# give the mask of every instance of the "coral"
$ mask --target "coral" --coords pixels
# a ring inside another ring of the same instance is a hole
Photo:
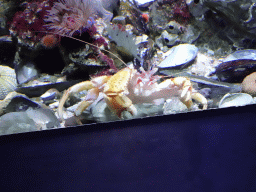
[[[36,1],[25,2],[20,5],[25,8],[23,9],[25,10],[16,12],[13,18],[11,23],[9,23],[9,29],[11,34],[16,35],[17,35],[19,39],[25,42],[30,44],[32,43],[33,44],[39,41],[45,34],[37,31],[43,31],[44,29],[43,27],[45,23],[44,23],[43,19],[47,12],[46,11],[50,9],[53,4],[53,0],[34,0]]]
[[[173,13],[174,17],[176,17],[177,21],[178,19],[180,23],[186,23],[186,22],[191,16],[190,12],[189,11],[188,7],[185,0],[181,0],[176,2],[173,4]]]
[[[111,69],[115,72],[119,71],[118,70],[114,64],[114,63],[113,59],[112,59],[103,53],[101,52],[99,55],[100,59],[104,62],[105,62],[109,65],[110,69]]]
[[[108,44],[105,39],[105,38],[101,36],[93,40],[93,44],[97,46],[98,47],[102,46],[102,44],[105,48],[109,45]]]
[[[87,0],[82,1],[80,0],[61,0],[58,2],[54,3],[54,4],[51,10],[48,10],[48,14],[46,16],[44,20],[47,24],[46,26],[49,30],[53,30],[54,32],[59,34],[62,35],[66,35],[71,36],[76,32],[82,33],[83,29],[88,28],[92,26],[94,22],[94,19],[93,19],[96,15],[96,11],[93,7],[91,1]]]

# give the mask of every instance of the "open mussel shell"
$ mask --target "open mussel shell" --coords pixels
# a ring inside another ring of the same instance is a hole
[[[26,83],[34,78],[36,78],[38,75],[37,69],[35,67],[33,63],[27,63],[27,64],[20,67],[18,67],[16,68],[17,80],[19,84],[21,84]]]
[[[27,97],[21,95],[17,95],[12,98],[11,99],[9,103],[6,107],[5,109],[5,113],[14,112],[26,111],[29,108],[40,108],[41,106],[37,103],[33,101],[32,102],[29,98],[25,98]]]
[[[252,104],[254,103],[254,100],[252,96],[248,94],[244,93],[231,93],[233,94],[228,93],[227,94],[223,96],[219,103],[219,108],[231,107],[236,106],[242,106]]]
[[[218,65],[214,74],[216,74],[219,79],[219,80],[232,83],[241,83],[246,76],[256,71],[256,50],[250,49],[245,49],[247,50],[243,50],[237,51],[231,54],[224,59],[223,59],[222,63]]]
[[[158,65],[158,68],[162,69],[171,68],[182,68],[186,67],[192,63],[196,57],[198,52],[198,48],[194,45],[188,44],[180,44],[178,45],[173,47],[167,52],[168,56]]]
[[[39,104],[22,95],[14,95],[8,99],[9,101],[4,102],[7,106],[1,106],[5,108],[4,109],[5,114],[0,117],[0,128],[1,126],[0,135],[27,132],[47,129],[60,127],[60,123],[55,115],[50,109],[44,108]]]

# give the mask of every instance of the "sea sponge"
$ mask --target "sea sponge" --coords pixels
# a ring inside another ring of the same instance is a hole
[[[139,60],[142,60],[137,56],[138,50],[138,45],[136,45],[136,39],[134,35],[130,34],[122,28],[120,29],[121,28],[117,25],[113,25],[115,26],[108,26],[107,29],[108,35],[110,39],[116,43],[119,48],[120,51],[125,52],[127,53],[125,54],[131,54],[131,55]]]

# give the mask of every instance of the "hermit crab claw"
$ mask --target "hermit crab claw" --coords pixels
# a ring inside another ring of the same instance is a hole
[[[173,79],[173,83],[177,86],[181,87],[182,93],[181,91],[180,99],[187,107],[189,109],[191,108],[193,104],[192,99],[193,99],[202,104],[203,105],[203,109],[207,109],[207,100],[204,96],[197,92],[193,92],[193,88],[191,82],[188,78],[184,77],[177,77]]]
[[[192,95],[192,99],[196,100],[197,101],[203,105],[203,109],[202,107],[203,110],[207,109],[207,100],[204,96],[199,93],[193,93]]]
[[[111,96],[105,95],[105,101],[109,107],[118,117],[122,119],[123,118],[122,113],[123,111],[127,111],[131,113],[133,116],[137,115],[137,110],[135,106],[133,105],[131,100],[125,95],[119,95]]]

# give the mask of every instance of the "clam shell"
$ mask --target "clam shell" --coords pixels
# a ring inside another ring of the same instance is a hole
[[[0,100],[3,100],[9,92],[11,92],[15,90],[17,86],[17,82],[16,77],[15,70],[7,66],[1,66],[0,64]]]
[[[168,54],[170,54],[157,66],[160,68],[169,68],[173,67],[177,68],[181,67],[185,67],[191,63],[196,57],[198,52],[198,48],[194,45],[188,44],[181,44],[171,48],[167,53]]]
[[[231,107],[234,106],[242,106],[250,104],[253,104],[254,102],[254,100],[252,96],[248,94],[244,93],[231,93],[233,94],[228,93],[227,94],[223,96],[223,97],[219,103],[219,108]]]

